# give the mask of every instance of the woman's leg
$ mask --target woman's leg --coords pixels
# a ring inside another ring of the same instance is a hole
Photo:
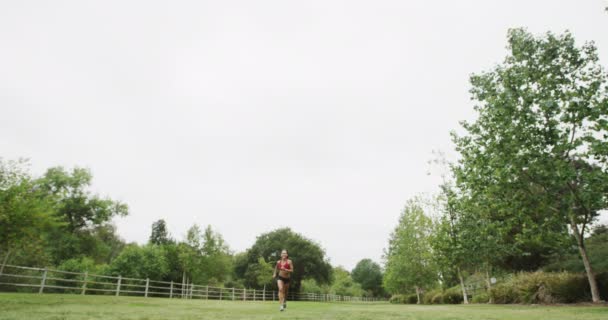
[[[279,297],[279,304],[282,305],[284,300],[284,296],[283,291],[285,286],[282,280],[278,280],[277,283],[278,283]]]
[[[288,292],[290,284],[288,283],[286,284],[284,284],[283,289],[284,287],[283,291],[284,289],[283,296],[283,303],[285,306],[288,295]]]

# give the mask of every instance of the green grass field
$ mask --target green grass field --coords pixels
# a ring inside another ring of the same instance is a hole
[[[114,320],[119,319],[148,320],[231,319],[309,319],[313,320],[330,319],[358,320],[369,319],[418,319],[422,320],[457,319],[545,319],[549,320],[572,319],[583,320],[590,319],[608,319],[608,306],[526,306],[454,305],[428,306],[394,305],[383,303],[366,304],[360,303],[330,303],[296,302],[288,303],[288,310],[282,313],[278,312],[278,304],[269,302],[241,302],[190,300],[130,297],[86,296],[59,294],[26,294],[0,293],[0,319],[15,319],[24,320],[39,319],[52,320],[69,319],[80,320],[93,319]]]

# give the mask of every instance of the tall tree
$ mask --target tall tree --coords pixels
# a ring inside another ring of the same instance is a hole
[[[160,219],[152,224],[152,231],[149,240],[149,244],[161,245],[165,245],[173,242],[167,229],[166,223],[164,219]]]
[[[371,292],[373,296],[378,296],[382,294],[382,282],[383,274],[381,268],[379,264],[370,259],[363,259],[358,262],[354,269],[352,271],[352,279],[356,282],[360,284],[362,289]]]
[[[53,202],[38,188],[28,172],[28,164],[26,160],[6,161],[0,158],[0,264],[4,265],[18,248],[21,253],[28,252],[27,258],[37,258],[31,263],[46,263],[45,254],[42,249],[46,232],[60,226],[61,222],[54,216]]]
[[[92,180],[92,176],[89,170],[78,168],[68,171],[61,167],[55,167],[47,170],[43,177],[36,181],[37,189],[45,193],[45,196],[52,198],[55,214],[58,219],[63,222],[64,227],[55,230],[49,237],[51,244],[49,249],[53,254],[54,262],[58,263],[69,258],[89,255],[95,244],[89,240],[94,228],[109,223],[113,217],[128,215],[128,208],[126,204],[92,194],[88,189]]]
[[[448,282],[447,275],[455,273],[458,278],[462,293],[464,303],[468,305],[468,295],[464,281],[464,274],[465,270],[472,266],[468,258],[472,253],[466,253],[465,248],[470,247],[463,243],[464,237],[461,236],[460,231],[459,217],[457,209],[458,203],[458,198],[451,185],[445,182],[441,187],[441,192],[439,197],[437,197],[438,205],[442,210],[442,214],[436,222],[434,226],[434,230],[431,239],[431,245],[433,249],[435,260],[444,283]]]
[[[197,283],[203,283],[218,284],[224,282],[231,275],[232,267],[232,259],[231,254],[221,235],[213,231],[209,225],[203,232],[196,223],[187,231],[186,241],[178,244],[178,255],[181,267],[183,271],[190,280]]]
[[[437,282],[437,273],[430,244],[430,238],[432,231],[432,221],[424,212],[420,198],[413,198],[407,202],[396,227],[390,236],[388,248],[385,253],[385,264],[384,287],[391,293],[403,293],[415,291],[418,298],[418,303],[421,303],[421,294],[424,288],[427,288]]]
[[[514,240],[525,239],[532,241],[545,235],[547,240],[553,234],[567,234],[567,225],[576,239],[589,282],[593,301],[598,302],[600,298],[596,281],[585,246],[585,232],[601,210],[608,208],[608,105],[607,75],[599,64],[596,47],[590,42],[578,48],[571,34],[567,32],[561,35],[547,34],[541,37],[536,37],[522,29],[513,29],[508,34],[509,54],[503,63],[488,72],[472,76],[472,95],[476,103],[477,118],[473,123],[463,122],[466,135],[453,137],[462,159],[456,169],[459,184],[466,193],[483,197],[504,219],[524,221],[512,235]],[[500,219],[491,219],[490,223],[499,223]]]

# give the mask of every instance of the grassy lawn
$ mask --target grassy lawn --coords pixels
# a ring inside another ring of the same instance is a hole
[[[241,302],[189,300],[129,297],[85,296],[62,294],[26,294],[0,293],[0,319],[43,319],[47,320],[72,319],[76,320],[97,319],[109,320],[130,319],[186,320],[191,319],[328,319],[360,320],[365,319],[449,319],[453,320],[460,319],[545,319],[549,320],[570,319],[584,320],[589,319],[608,319],[608,306],[498,306],[480,305],[428,306],[394,305],[388,304],[290,302],[286,312],[279,313],[277,303],[265,302]]]

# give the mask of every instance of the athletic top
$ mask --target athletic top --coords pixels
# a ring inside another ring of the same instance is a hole
[[[291,269],[291,268],[290,264],[288,260],[284,262],[283,263],[280,259],[277,263],[277,267],[280,269]]]

